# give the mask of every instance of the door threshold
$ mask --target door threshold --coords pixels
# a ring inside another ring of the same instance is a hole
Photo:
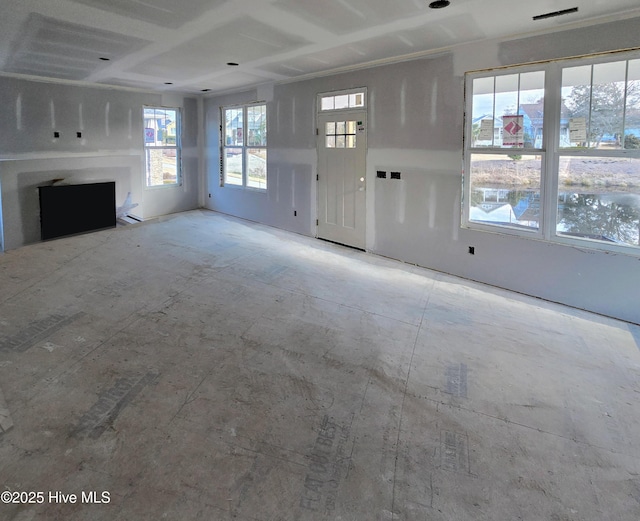
[[[355,250],[365,252],[367,251],[363,248],[358,247],[347,244],[342,243],[335,241],[319,237],[316,237],[316,239],[326,242],[349,248]]]

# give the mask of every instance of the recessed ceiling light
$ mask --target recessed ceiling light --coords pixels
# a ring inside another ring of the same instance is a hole
[[[239,66],[239,64],[234,62],[227,62],[227,65],[230,66]]]
[[[168,85],[173,85],[173,82],[166,82],[163,84]]]
[[[99,57],[99,60],[106,61],[110,61],[110,58],[104,57]]]
[[[208,92],[212,90],[208,88],[207,88],[203,89],[201,89],[201,92]]]
[[[437,9],[444,8],[450,5],[450,1],[448,0],[435,0],[428,5],[432,9]]]
[[[573,7],[575,8],[571,8],[553,12],[551,12],[535,16],[533,18],[534,21],[539,20],[555,17],[559,16],[573,13],[578,12],[578,7]]]

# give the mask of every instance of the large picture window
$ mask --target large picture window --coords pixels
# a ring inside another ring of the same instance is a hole
[[[554,62],[538,65],[466,74],[467,98],[465,137],[465,159],[463,225],[472,228],[491,230],[607,249],[631,252],[640,250],[640,55],[636,53],[620,53],[611,55]]]
[[[222,131],[222,177],[223,185],[232,185],[263,190],[267,188],[267,127],[266,104],[253,104],[222,109],[222,115],[223,123],[221,127]]]
[[[145,173],[146,186],[151,187],[181,184],[181,154],[180,141],[181,129],[179,108],[143,107],[144,129]]]

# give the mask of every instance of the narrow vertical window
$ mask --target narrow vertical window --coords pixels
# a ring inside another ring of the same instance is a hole
[[[180,138],[181,132],[180,111],[176,108],[144,107],[143,111],[145,166],[145,182],[147,187],[154,187],[181,184],[181,151]]]
[[[228,185],[265,190],[267,186],[267,117],[265,104],[254,104],[237,107],[222,108],[222,175],[223,185]]]

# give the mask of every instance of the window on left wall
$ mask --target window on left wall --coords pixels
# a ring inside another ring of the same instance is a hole
[[[222,108],[222,119],[221,132],[222,152],[221,165],[222,171],[221,180],[223,186],[235,186],[263,190],[267,189],[267,121],[266,106],[263,102],[253,104]]]
[[[173,186],[181,184],[181,148],[180,139],[181,131],[180,110],[176,108],[152,107],[143,107],[145,167],[145,178],[147,187]]]

